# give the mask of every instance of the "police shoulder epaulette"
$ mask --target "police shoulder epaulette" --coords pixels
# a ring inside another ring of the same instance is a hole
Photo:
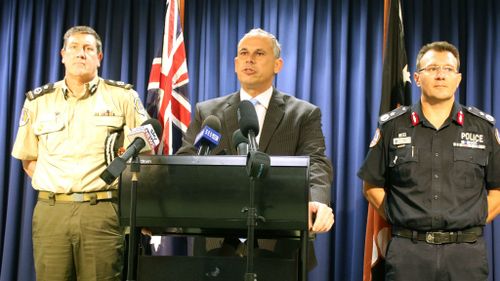
[[[379,119],[379,125],[381,125],[387,122],[388,121],[393,119],[407,112],[410,108],[409,106],[401,106],[397,108],[380,116]]]
[[[129,84],[126,83],[121,81],[107,80],[105,78],[104,82],[109,85],[110,85],[127,89],[132,89],[133,87],[133,85]]]
[[[486,120],[487,121],[491,123],[493,125],[495,125],[495,121],[496,122],[494,117],[480,110],[475,107],[469,106],[464,106],[463,108],[474,115]]]
[[[31,101],[37,98],[46,94],[54,91],[55,90],[53,82],[40,87],[38,87],[25,93],[26,98]]]

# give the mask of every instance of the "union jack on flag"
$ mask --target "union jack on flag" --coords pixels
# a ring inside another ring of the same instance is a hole
[[[187,95],[187,83],[189,82],[184,41],[182,29],[180,22],[178,0],[166,0],[166,12],[162,46],[160,55],[154,58],[149,80],[146,106],[150,116],[159,120],[163,127],[163,133],[160,144],[158,148],[158,154],[170,155],[174,153],[176,149],[180,147],[181,141],[182,133],[186,131],[190,122],[191,108]]]

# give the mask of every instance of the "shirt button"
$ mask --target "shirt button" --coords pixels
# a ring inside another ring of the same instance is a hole
[[[438,174],[434,174],[434,178],[437,179],[439,178],[439,175]]]
[[[434,201],[435,200],[439,199],[439,195],[434,195],[433,199],[434,197]]]
[[[435,155],[435,157],[439,157],[439,153],[436,152]]]

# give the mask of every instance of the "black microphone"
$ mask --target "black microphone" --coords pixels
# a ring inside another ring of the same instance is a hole
[[[242,132],[243,136],[247,137],[249,141],[249,151],[258,151],[258,145],[255,137],[259,134],[259,123],[256,111],[253,103],[247,100],[245,100],[240,102],[238,109],[238,120],[241,132]]]
[[[244,136],[243,135],[240,129],[236,129],[238,130],[235,130],[232,136],[232,140],[233,144],[237,151],[237,154],[240,155],[247,155],[248,153],[249,144],[248,143],[248,139]]]
[[[137,156],[139,152],[150,151],[159,144],[159,138],[162,134],[162,127],[159,121],[155,119],[148,119],[139,127],[132,129],[128,137],[134,138],[123,154],[113,160],[105,170],[101,173],[100,178],[104,180],[108,184],[110,184],[125,170],[127,161],[134,156]]]
[[[214,116],[215,115],[210,115],[204,120],[202,124],[202,128],[198,134],[195,139],[194,146],[198,148],[198,155],[203,155],[205,156],[209,154],[212,149],[218,146],[221,136],[219,132],[221,128],[221,123],[218,117]]]

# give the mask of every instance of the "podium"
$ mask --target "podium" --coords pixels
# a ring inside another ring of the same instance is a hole
[[[246,237],[247,225],[247,214],[241,211],[248,205],[250,180],[246,171],[246,156],[140,156],[141,171],[138,176],[136,220],[137,227],[148,227],[162,230],[162,234],[210,237],[223,237],[227,236]],[[255,187],[255,203],[259,217],[263,217],[265,221],[259,221],[255,229],[255,238],[290,239],[300,240],[299,261],[277,258],[255,258],[255,265],[259,280],[307,280],[308,214],[309,188],[309,156],[271,156],[271,165],[265,178],[257,181]],[[244,258],[236,257],[217,257],[195,256],[171,257],[145,256],[138,255],[137,280],[143,281],[152,280],[243,280]],[[129,225],[131,178],[130,169],[127,168],[120,177],[119,214],[122,225]],[[290,271],[290,265],[295,269]]]

